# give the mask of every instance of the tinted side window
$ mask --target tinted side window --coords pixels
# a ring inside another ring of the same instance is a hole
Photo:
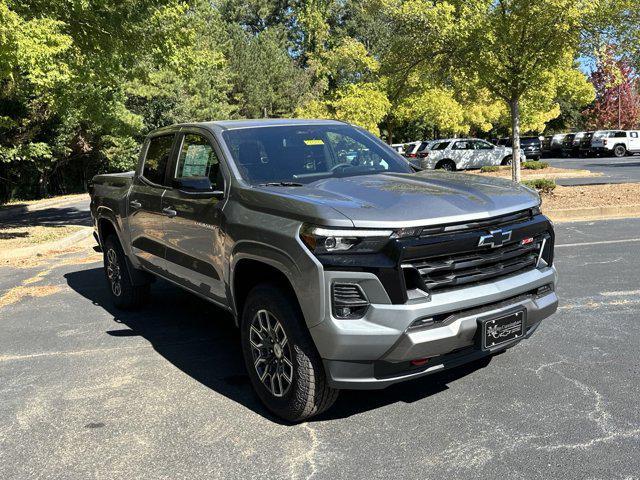
[[[494,147],[492,145],[486,142],[482,141],[476,141],[472,143],[475,145],[475,149],[486,150],[491,149]]]
[[[152,138],[150,141],[143,167],[143,176],[148,180],[159,185],[164,185],[165,173],[171,151],[174,135],[168,135]]]
[[[452,149],[457,150],[463,150],[472,149],[472,147],[469,142],[465,141],[457,141],[459,142],[455,142],[452,148]]]
[[[634,138],[638,138],[638,132],[632,132],[631,131],[630,136]]]
[[[622,131],[618,131],[614,133],[613,137],[620,138],[627,137],[626,132]]]
[[[219,160],[209,141],[203,136],[195,134],[186,134],[183,141],[178,161],[176,173],[176,178],[181,178],[199,176],[203,176],[208,177],[215,189],[222,186],[222,182],[219,176]]]

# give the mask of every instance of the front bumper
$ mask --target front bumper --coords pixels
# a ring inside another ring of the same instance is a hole
[[[542,320],[556,311],[558,302],[555,289],[541,296],[536,295],[537,288],[556,283],[556,271],[552,266],[540,270],[536,269],[487,283],[432,295],[429,299],[410,300],[404,304],[391,304],[385,290],[374,275],[362,272],[325,272],[325,283],[327,290],[334,281],[358,283],[365,292],[371,303],[364,317],[357,320],[339,320],[330,315],[310,331],[324,363],[329,382],[334,388],[369,389],[383,388],[397,382],[426,375],[472,361],[492,353],[477,348],[476,332],[479,318],[508,312],[516,308],[526,310],[526,339],[530,336]],[[438,316],[444,320],[421,329],[409,330],[414,320]],[[427,364],[417,368],[411,365],[410,361],[429,357]],[[521,339],[500,347],[499,351],[516,344]],[[326,297],[330,302],[331,295],[328,290]],[[332,312],[330,306],[325,311]]]

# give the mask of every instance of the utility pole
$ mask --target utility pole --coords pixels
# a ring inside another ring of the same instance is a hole
[[[618,86],[618,129],[621,129],[621,84],[622,86],[621,82]]]

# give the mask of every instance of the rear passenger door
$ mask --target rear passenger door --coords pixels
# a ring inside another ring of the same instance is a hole
[[[163,198],[162,208],[169,213],[164,222],[164,243],[166,250],[167,269],[172,280],[198,293],[221,303],[225,303],[224,274],[224,237],[221,230],[223,201],[225,185],[224,177],[220,164],[221,153],[212,136],[204,131],[187,131],[179,135],[176,158],[171,173],[172,187],[167,190]],[[178,181],[190,177],[209,177],[213,193],[190,191],[179,188]]]
[[[127,205],[129,230],[132,253],[139,263],[150,270],[162,273],[165,267],[164,233],[163,229],[164,215],[162,211],[162,197],[166,189],[167,182],[166,178],[167,168],[170,163],[175,135],[171,134],[152,137],[147,140],[142,164],[134,178]]]
[[[456,169],[462,169],[473,168],[473,166],[475,155],[475,151],[472,141],[462,140],[460,141],[455,141],[451,148],[451,153],[452,159],[456,164]]]

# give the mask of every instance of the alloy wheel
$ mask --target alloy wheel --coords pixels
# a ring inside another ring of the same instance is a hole
[[[118,261],[117,252],[111,247],[107,252],[107,263],[106,267],[107,271],[107,276],[109,280],[111,287],[112,292],[115,296],[119,297],[122,292],[121,277],[121,272],[120,267]]]
[[[260,380],[270,393],[276,397],[283,397],[289,390],[293,380],[293,367],[291,350],[287,336],[279,320],[270,312],[264,309],[258,311],[253,318],[250,326],[249,337],[254,367]]]
[[[615,147],[614,152],[615,156],[618,157],[623,157],[625,154],[625,149],[623,146],[619,145]]]

